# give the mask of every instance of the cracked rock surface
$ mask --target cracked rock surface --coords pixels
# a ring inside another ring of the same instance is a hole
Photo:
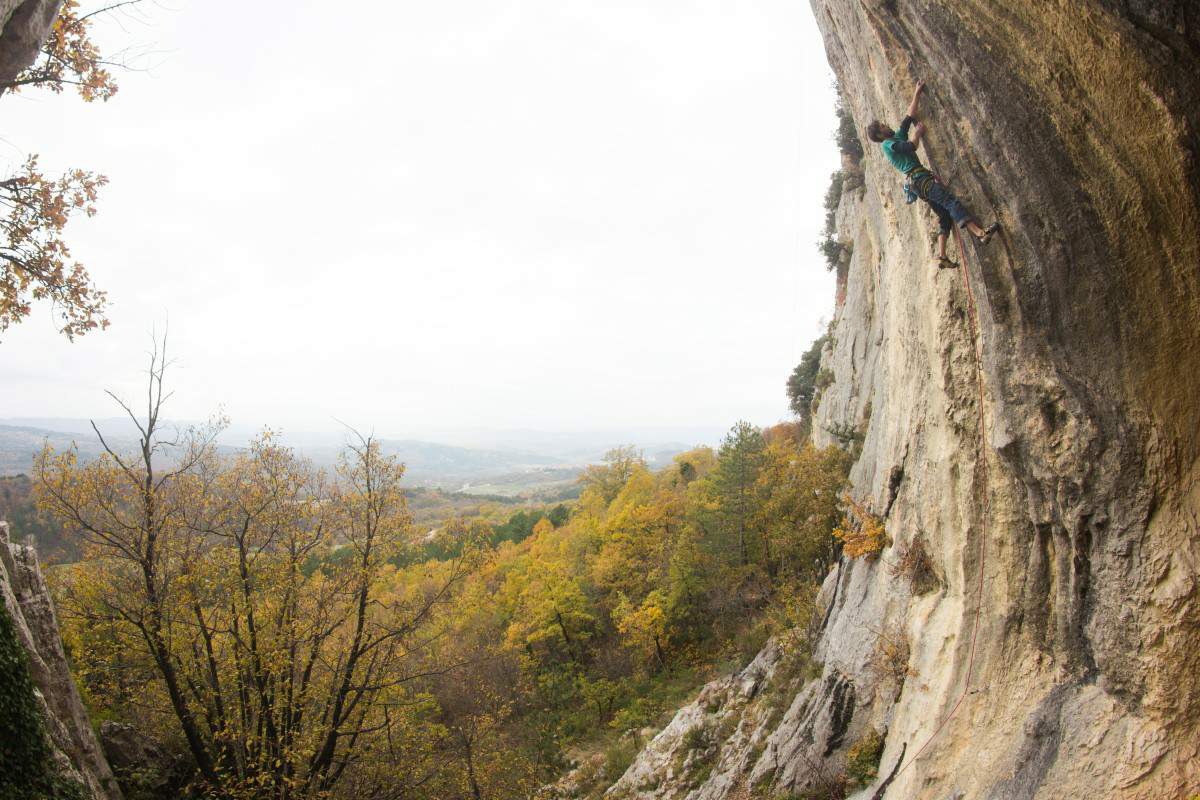
[[[1005,233],[986,248],[965,240],[965,269],[938,271],[933,264],[934,218],[923,204],[905,205],[899,176],[872,144],[863,160],[863,184],[844,192],[837,216],[839,237],[852,248],[823,365],[836,379],[819,397],[814,426],[819,444],[831,443],[830,428],[861,430],[861,452],[850,474],[854,496],[884,518],[891,543],[876,561],[845,561],[828,577],[823,593],[829,612],[816,651],[821,675],[787,685],[787,703],[748,699],[734,688],[748,672],[712,684],[646,747],[608,796],[702,800],[780,796],[810,788],[845,763],[846,749],[869,729],[886,732],[880,775],[889,773],[905,743],[908,755],[885,798],[1185,800],[1200,791],[1200,605],[1197,595],[1200,532],[1200,6],[1190,2],[915,0],[812,0],[830,60],[860,131],[874,118],[898,125],[917,78],[929,83],[921,114],[929,130],[920,156],[985,223],[1000,220]],[[887,568],[918,533],[925,539],[937,585],[918,590]],[[721,735],[698,771],[683,734],[699,723]],[[878,670],[880,640],[900,643],[904,661],[891,677]],[[770,647],[746,670],[770,673],[778,659]]]
[[[7,522],[0,522],[0,597],[13,621],[18,640],[29,656],[30,670],[59,766],[71,777],[83,784],[96,800],[120,800],[122,795],[97,740],[75,684],[65,655],[50,593],[33,548],[11,541]]]

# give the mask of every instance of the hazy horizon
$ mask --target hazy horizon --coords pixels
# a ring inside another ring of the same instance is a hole
[[[353,432],[346,428],[306,431],[273,428],[277,440],[320,466],[333,466],[359,433],[373,435],[385,453],[398,457],[406,466],[406,480],[410,486],[431,486],[486,494],[527,495],[572,485],[583,466],[600,462],[609,450],[630,445],[638,449],[652,469],[670,465],[673,456],[699,446],[717,446],[725,430],[668,426],[585,431],[490,430],[486,429],[409,432],[373,430]],[[128,417],[64,418],[0,417],[0,477],[34,473],[35,456],[46,444],[59,451],[73,448],[84,463],[100,455],[103,446],[92,427],[93,422],[103,435],[106,445],[121,453],[136,448],[138,433]],[[245,449],[262,430],[232,423],[214,441],[226,455]],[[179,430],[205,421],[160,419],[159,440],[170,441]]]
[[[734,423],[727,426],[634,426],[585,429],[543,428],[431,427],[393,430],[374,427],[362,429],[348,427],[331,420],[328,426],[315,425],[306,429],[264,425],[246,425],[230,419],[217,441],[240,445],[268,429],[297,445],[327,446],[354,437],[355,432],[381,439],[423,441],[460,447],[519,450],[523,445],[534,451],[559,442],[569,447],[610,446],[673,443],[694,446],[715,446]],[[127,417],[107,414],[87,417],[0,417],[0,427],[22,427],[95,437],[90,424],[95,422],[103,434],[133,428]],[[162,429],[205,425],[209,419],[166,418],[160,421]]]
[[[216,0],[154,7],[141,19],[118,14],[97,24],[96,37],[107,53],[130,47],[153,51],[138,63],[150,70],[116,73],[121,92],[106,105],[34,91],[8,98],[10,117],[0,163],[8,172],[34,151],[48,173],[76,166],[108,175],[96,218],[71,222],[66,239],[111,299],[111,328],[70,343],[56,333],[47,306],[0,338],[0,367],[7,380],[3,417],[77,418],[118,413],[103,390],[137,397],[151,330],[170,326],[172,418],[199,419],[221,409],[239,426],[326,431],[335,420],[379,432],[584,431],[669,427],[724,430],[741,418],[765,425],[788,417],[783,382],[833,307],[833,282],[816,249],[829,173],[837,168],[831,77],[809,7],[790,2],[575,5],[545,1],[501,6],[480,2],[384,5],[364,16],[330,15],[327,4],[297,3],[286,12]]]

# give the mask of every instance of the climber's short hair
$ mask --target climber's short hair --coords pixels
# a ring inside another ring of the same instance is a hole
[[[868,137],[872,142],[881,143],[890,137],[884,132],[888,128],[877,119],[869,124],[866,131]]]

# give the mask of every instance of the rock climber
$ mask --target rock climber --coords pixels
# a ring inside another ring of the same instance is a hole
[[[946,243],[954,222],[971,232],[981,244],[987,244],[1000,227],[997,221],[984,230],[961,202],[920,161],[916,154],[916,148],[925,133],[925,126],[916,120],[920,98],[926,85],[921,80],[916,86],[908,110],[897,131],[877,120],[868,125],[867,135],[870,140],[880,144],[889,162],[906,176],[904,187],[907,202],[914,202],[918,197],[926,201],[938,216],[940,229],[938,239],[938,268],[955,268],[959,266],[946,256]],[[909,128],[913,126],[913,135],[909,141]]]

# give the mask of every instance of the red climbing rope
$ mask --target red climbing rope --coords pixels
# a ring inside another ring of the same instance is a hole
[[[983,498],[981,519],[986,521],[990,515],[990,494],[988,488],[988,466],[984,444],[986,433],[984,414],[984,385],[976,303],[969,277],[965,249],[960,232],[955,228],[954,235],[960,251],[962,276],[968,300],[968,310],[978,391],[978,407],[979,435],[976,458],[976,475],[981,477]],[[976,596],[976,606],[965,683],[962,694],[946,716],[899,772],[897,776],[920,757],[922,753],[956,714],[970,690],[976,652],[976,646],[982,607],[982,595],[986,557],[987,534],[985,530],[980,537],[979,581]]]

